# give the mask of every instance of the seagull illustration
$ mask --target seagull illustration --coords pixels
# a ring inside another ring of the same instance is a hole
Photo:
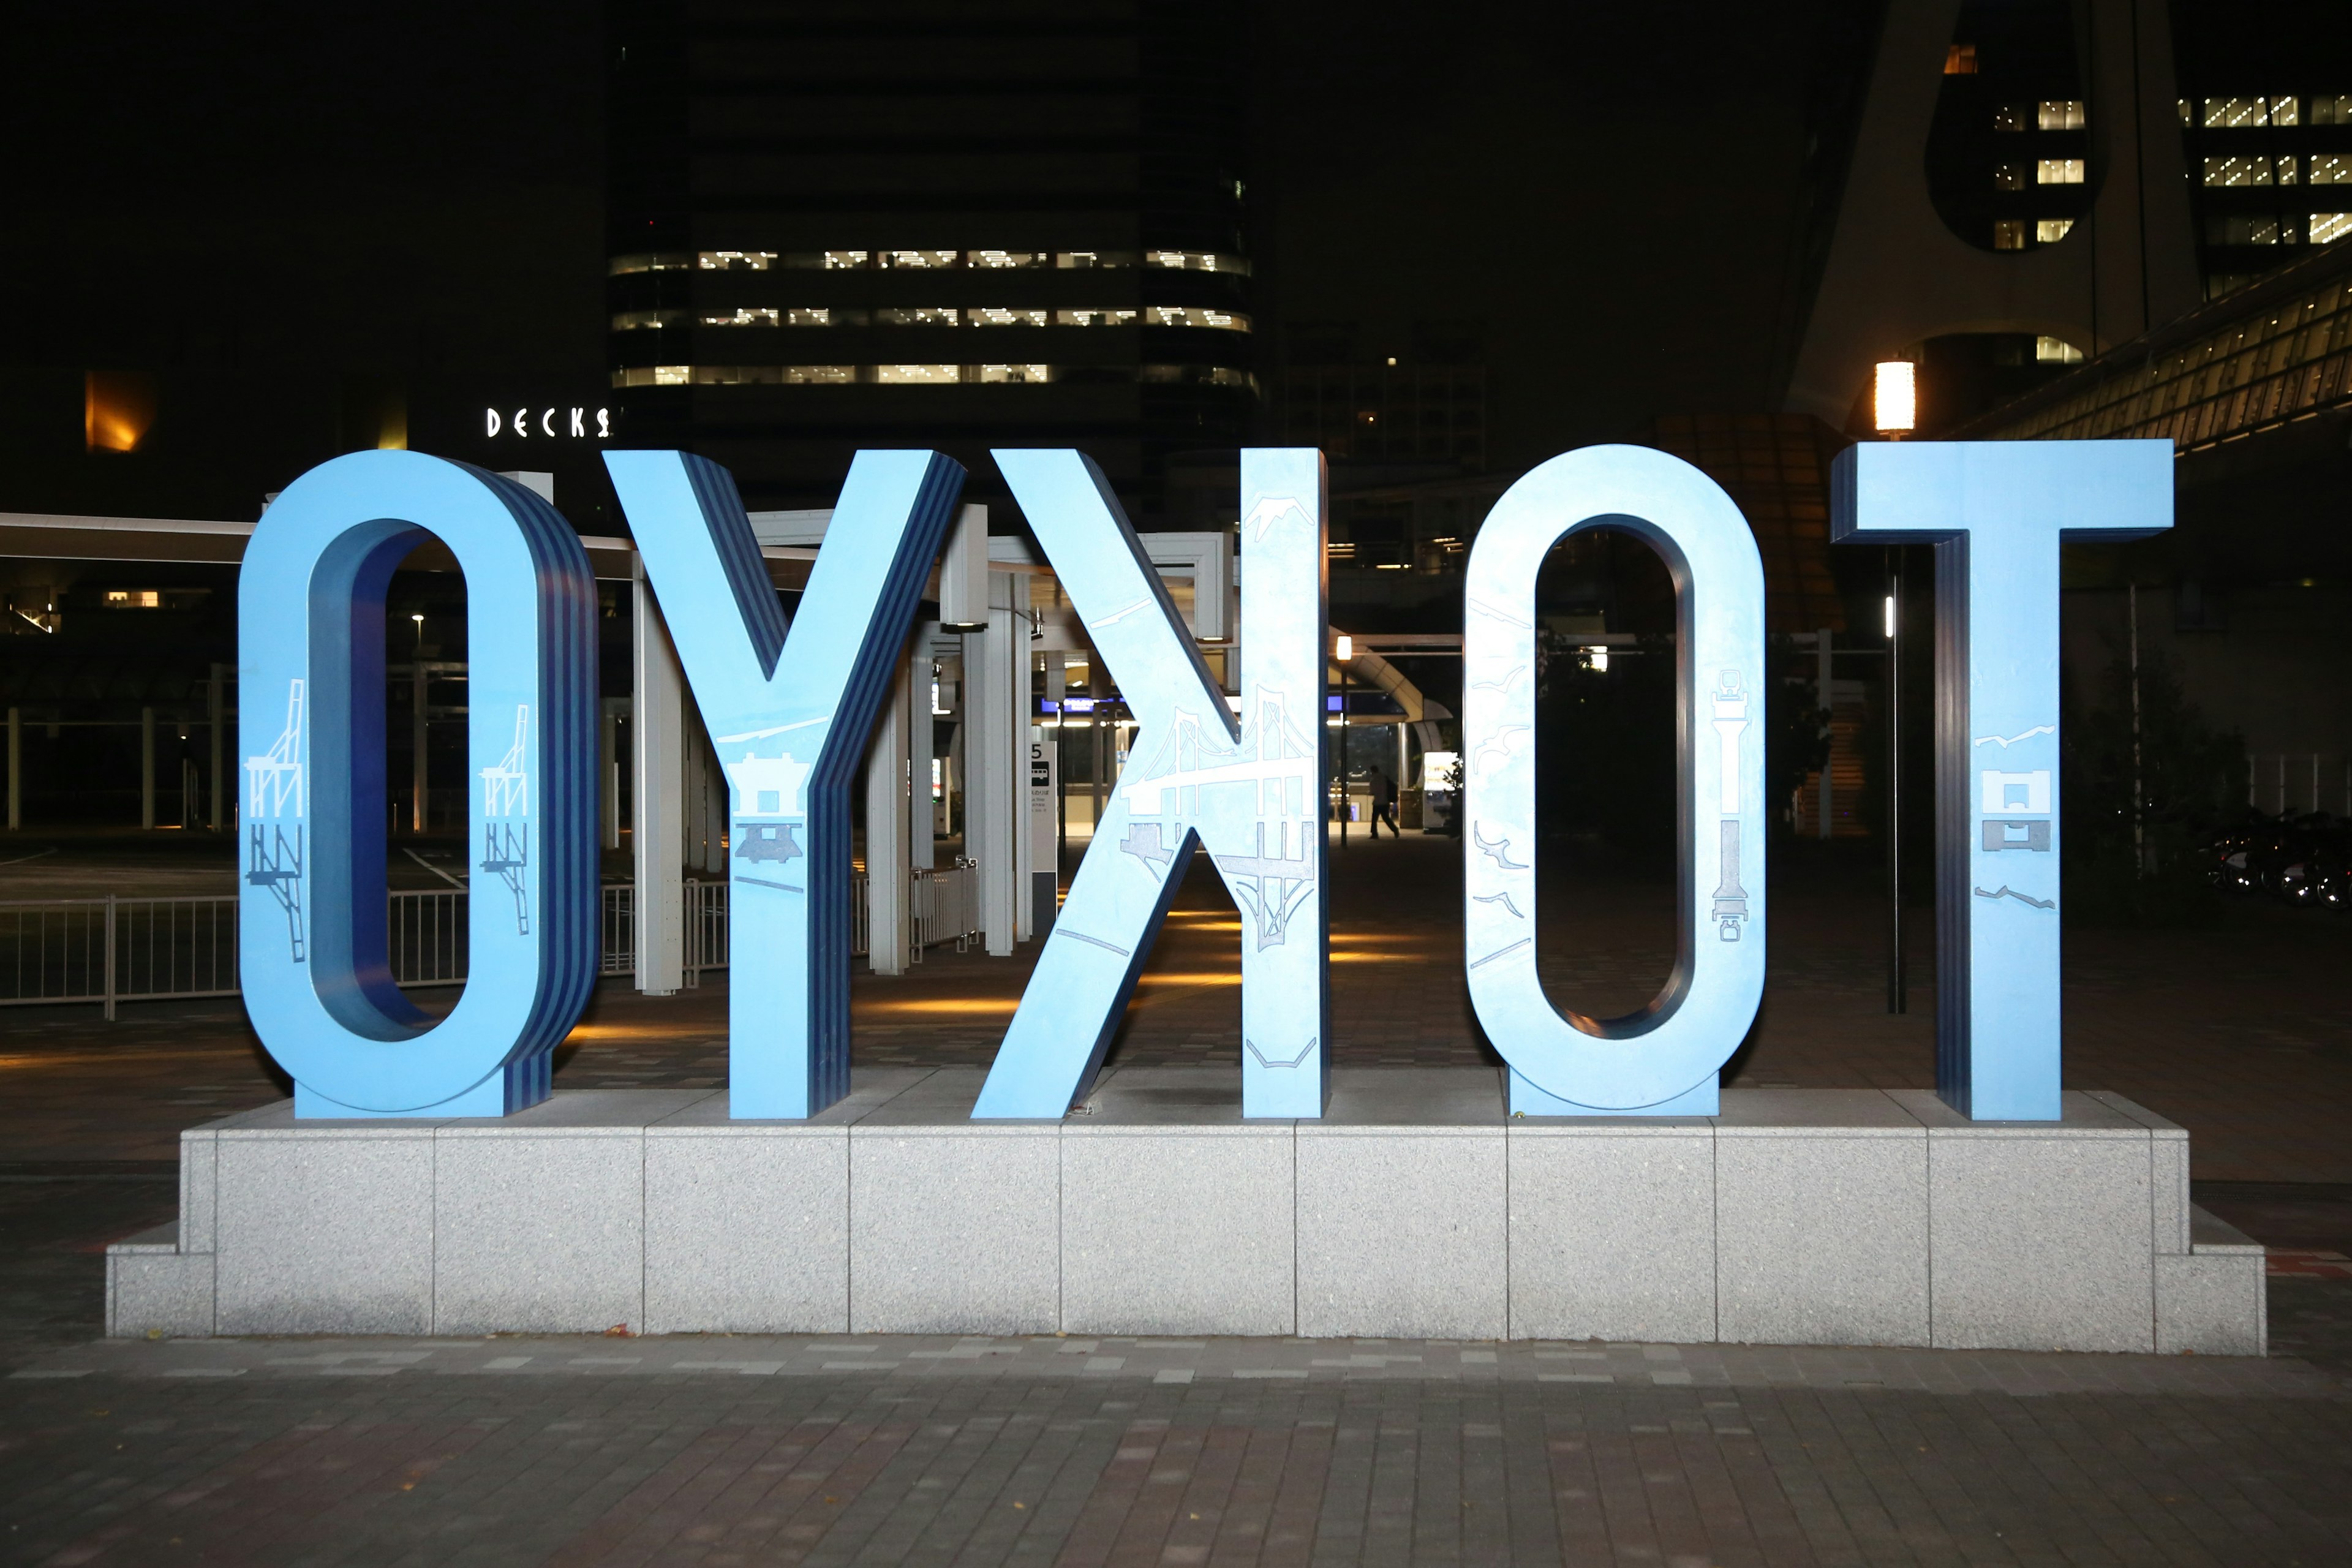
[[[1477,848],[1496,862],[1498,868],[1507,870],[1528,869],[1528,866],[1508,859],[1510,841],[1506,836],[1490,841],[1477,826],[1474,824],[1474,840]]]
[[[1474,769],[1481,768],[1489,755],[1498,753],[1506,763],[1514,756],[1512,742],[1513,737],[1528,733],[1528,727],[1524,725],[1505,726],[1496,735],[1479,745],[1474,752],[1473,761]]]

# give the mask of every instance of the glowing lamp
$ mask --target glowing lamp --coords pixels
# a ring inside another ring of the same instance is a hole
[[[1875,428],[1881,433],[1895,438],[1915,428],[1916,409],[1916,366],[1910,361],[1894,360],[1875,364],[1874,399]]]

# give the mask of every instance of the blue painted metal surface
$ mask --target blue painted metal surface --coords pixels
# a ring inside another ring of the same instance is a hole
[[[1060,1118],[1092,1081],[1195,846],[1206,846],[1243,913],[1243,1113],[1248,1117],[1320,1117],[1325,1097],[1328,1032],[1323,737],[1327,664],[1324,467],[1318,450],[1248,449],[1242,454],[1242,668],[1239,714],[1231,711],[1102,475],[1090,459],[1072,450],[1000,450],[993,455],[1138,725],[1122,771],[972,1113],[982,1119]]]
[[[2060,542],[2144,537],[2169,527],[2172,514],[2172,447],[2159,439],[2104,442],[1864,443],[1839,455],[1832,472],[1832,539],[1847,542],[1933,542],[1937,563],[1937,1088],[1942,1099],[1975,1120],[2055,1121],[2061,1116],[2060,631]]]
[[[788,626],[730,475],[704,458],[672,451],[607,452],[604,458],[699,710],[730,784],[730,1114],[738,1119],[802,1119],[816,1114],[848,1092],[851,816],[848,793],[965,475],[961,466],[930,451],[860,451],[855,458],[795,616]]]
[[[1465,775],[1465,961],[1473,1005],[1483,1027],[1510,1065],[1515,1113],[1713,1115],[1720,1065],[1736,1050],[1756,1015],[1764,978],[1764,598],[1760,560],[1748,526],[1727,496],[1695,467],[1653,449],[1604,445],[1566,454],[1532,469],[1504,494],[1482,526],[1471,552],[1465,584],[1464,739]],[[1680,908],[1676,961],[1664,991],[1641,1013],[1610,1021],[1559,1012],[1545,995],[1536,968],[1535,583],[1545,553],[1563,536],[1599,526],[1621,527],[1640,536],[1664,557],[1675,588],[1679,628],[1677,676]]]
[[[263,1044],[295,1079],[298,1117],[503,1115],[547,1097],[551,1054],[579,1015],[597,969],[594,591],[591,569],[574,530],[535,493],[493,474],[416,453],[383,451],[342,456],[301,476],[268,509],[245,554],[239,581],[241,973],[245,1003]],[[467,580],[469,671],[470,979],[454,1012],[432,1024],[394,985],[387,963],[385,922],[384,593],[394,570],[430,529],[455,554]]]

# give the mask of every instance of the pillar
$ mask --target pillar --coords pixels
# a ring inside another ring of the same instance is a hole
[[[647,994],[668,995],[679,989],[683,976],[683,897],[677,848],[682,828],[683,679],[676,653],[640,563],[636,564],[633,608],[633,682],[635,697],[633,735],[633,847],[635,858],[635,946],[637,988]]]
[[[910,942],[909,840],[912,823],[903,796],[909,787],[909,738],[911,731],[907,670],[916,660],[912,654],[904,657],[877,717],[868,748],[866,771],[866,857],[867,892],[869,969],[878,974],[894,975],[905,973]]]
[[[621,704],[608,698],[600,703],[599,745],[600,844],[604,850],[618,849],[620,830],[618,745],[617,733],[621,717]]]
[[[221,832],[225,826],[223,790],[225,743],[225,711],[223,666],[215,662],[210,668],[207,684],[207,705],[209,752],[208,826],[213,832]]]
[[[901,696],[910,718],[908,738],[909,791],[907,807],[910,868],[934,868],[936,820],[930,789],[931,770],[935,754],[936,731],[932,697],[938,625],[930,622],[917,634],[913,652],[901,671],[905,688]]]
[[[154,710],[151,707],[142,707],[141,716],[142,778],[142,827],[152,830],[155,826],[154,744]]]
[[[988,953],[1009,956],[1018,940],[1018,874],[1013,784],[1016,760],[1011,662],[1013,620],[1009,605],[1006,574],[992,574],[987,631],[964,635],[963,675],[966,854],[978,864],[980,923]]]

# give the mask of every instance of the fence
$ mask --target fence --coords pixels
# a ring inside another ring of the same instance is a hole
[[[237,995],[238,900],[233,896],[0,901],[0,1006],[47,1004],[100,1004],[110,1020],[119,1001],[212,998]],[[406,988],[464,984],[469,968],[469,899],[466,889],[450,888],[391,893],[387,908],[387,956],[394,982]],[[951,940],[962,952],[977,935],[977,868],[961,860],[953,868],[912,872],[913,953]],[[684,967],[687,984],[698,985],[704,972],[728,967],[729,889],[727,882],[688,880],[684,885]],[[600,889],[601,974],[635,973],[635,885],[619,882]],[[867,953],[870,920],[867,881],[859,876],[853,886],[852,953]]]

